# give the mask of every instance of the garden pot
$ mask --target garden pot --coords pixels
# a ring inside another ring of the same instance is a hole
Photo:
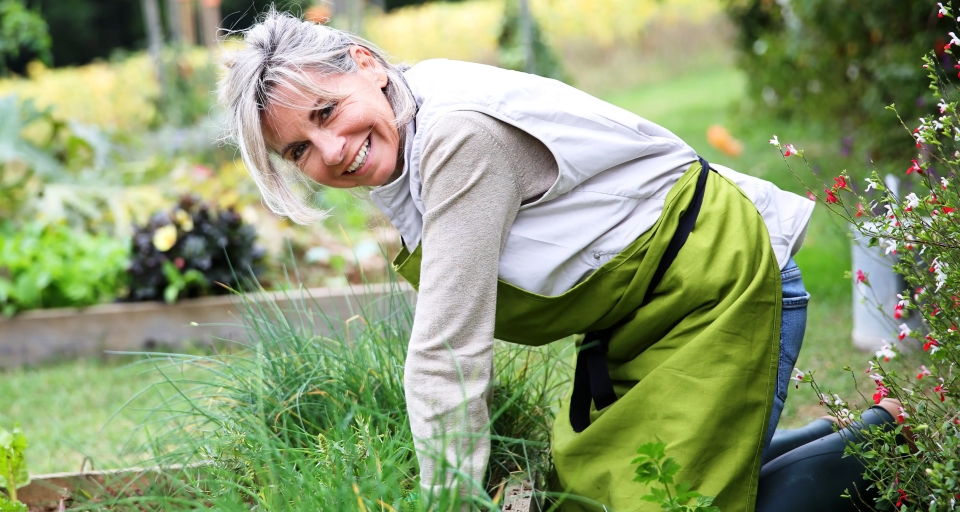
[[[877,351],[885,345],[894,344],[903,349],[912,349],[919,343],[913,338],[906,338],[902,341],[898,340],[899,324],[905,324],[912,330],[921,330],[921,316],[915,311],[904,311],[899,319],[895,318],[895,311],[900,298],[896,295],[903,293],[908,287],[903,277],[893,271],[893,266],[900,258],[895,254],[886,254],[880,246],[868,247],[869,237],[862,234],[854,226],[852,246],[853,302],[853,319],[852,340],[854,345],[861,350]],[[856,277],[859,270],[867,277],[867,283],[860,282]],[[873,225],[868,225],[866,229],[872,229]]]

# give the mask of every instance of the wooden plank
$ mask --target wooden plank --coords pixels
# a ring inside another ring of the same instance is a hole
[[[56,507],[62,499],[70,500],[74,496],[81,496],[93,500],[115,497],[123,493],[133,494],[156,483],[161,475],[175,475],[184,470],[184,466],[176,465],[165,468],[132,468],[108,471],[93,471],[74,473],[61,473],[32,476],[30,484],[18,489],[18,500],[31,508]]]
[[[105,351],[177,350],[188,340],[206,342],[215,338],[247,342],[247,332],[236,306],[242,299],[237,296],[222,296],[187,300],[172,304],[154,302],[106,304],[79,309],[73,308],[28,311],[9,318],[0,318],[0,368],[12,368],[62,358],[103,355]],[[327,317],[335,326],[365,310],[369,314],[388,314],[401,300],[410,305],[416,299],[412,288],[405,284],[382,284],[339,288],[318,288],[288,292],[269,292],[245,295],[243,300],[256,304],[274,305],[292,322],[301,322],[298,310],[309,312],[307,320],[314,322],[317,334],[329,334]]]

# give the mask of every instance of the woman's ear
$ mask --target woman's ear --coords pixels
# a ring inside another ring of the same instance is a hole
[[[354,45],[348,50],[351,56],[357,64],[359,71],[367,72],[371,74],[377,86],[381,89],[385,89],[388,83],[389,79],[386,71],[382,65],[372,54],[368,48],[358,45]]]

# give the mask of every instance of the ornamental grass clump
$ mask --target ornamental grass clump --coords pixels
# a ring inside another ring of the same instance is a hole
[[[901,403],[894,429],[875,429],[865,433],[864,442],[850,445],[847,452],[864,460],[867,476],[879,493],[878,510],[954,511],[960,498],[960,387],[957,365],[960,360],[960,213],[960,122],[956,111],[960,95],[955,77],[960,65],[957,31],[943,34],[945,45],[923,57],[922,67],[928,75],[931,89],[937,101],[919,121],[901,120],[911,139],[917,155],[903,166],[903,177],[914,190],[902,197],[886,187],[875,171],[862,188],[843,172],[824,187],[818,198],[847,220],[880,252],[898,256],[894,269],[910,286],[900,294],[894,308],[883,313],[901,324],[891,331],[891,342],[876,352],[876,358],[864,365],[871,391],[863,399],[869,404],[878,403],[885,397],[897,398]],[[855,420],[857,413],[841,396],[824,394],[815,386],[821,401],[839,418]],[[909,360],[919,359],[917,366],[894,369],[899,351],[909,343],[915,348]],[[956,14],[950,5],[936,4],[937,16],[954,21]],[[771,139],[789,162],[791,154],[803,158],[802,152]],[[871,275],[855,268],[851,279],[868,287]],[[914,329],[905,322],[909,315],[919,315],[922,327]],[[797,382],[811,382],[810,374],[798,371]],[[864,490],[849,490],[853,496]]]
[[[460,497],[422,495],[415,452],[407,417],[403,386],[403,370],[412,319],[410,292],[401,289],[394,278],[380,299],[357,297],[359,309],[320,315],[312,297],[292,291],[286,311],[274,303],[238,296],[237,303],[247,336],[246,343],[230,343],[212,356],[146,353],[142,363],[155,369],[161,378],[153,388],[167,386],[176,390],[166,402],[150,412],[144,424],[159,466],[190,468],[172,472],[182,484],[144,497],[117,499],[117,505],[135,504],[148,509],[179,510],[203,506],[214,510],[396,510],[459,510]],[[471,501],[482,509],[494,508],[507,478],[520,475],[539,480],[549,471],[548,437],[556,393],[567,377],[554,348],[520,348],[499,346],[492,409],[492,458],[485,487],[489,492]]]

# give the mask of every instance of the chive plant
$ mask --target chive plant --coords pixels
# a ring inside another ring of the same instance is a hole
[[[267,299],[262,290],[237,296],[237,306],[248,338],[242,343],[221,340],[220,349],[211,355],[145,353],[140,364],[147,364],[160,376],[155,386],[171,386],[170,398],[150,411],[143,425],[159,468],[173,468],[160,485],[114,500],[114,506],[154,510],[214,509],[227,511],[362,510],[459,510],[465,499],[481,509],[496,509],[503,482],[515,477],[534,481],[540,490],[550,469],[549,436],[554,410],[568,379],[569,366],[560,363],[573,344],[562,343],[535,348],[498,343],[491,415],[491,459],[485,483],[461,482],[461,486],[481,487],[487,491],[468,499],[455,494],[430,495],[420,491],[417,462],[407,417],[403,386],[403,368],[414,311],[408,296],[393,277],[387,285],[389,292],[377,299],[357,296],[358,310],[323,315],[305,292],[289,292],[283,307]]]

